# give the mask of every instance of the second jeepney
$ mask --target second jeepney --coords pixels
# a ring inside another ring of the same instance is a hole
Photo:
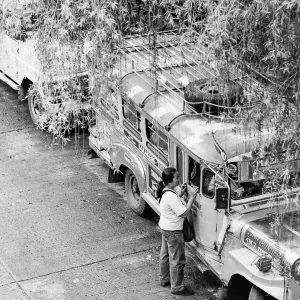
[[[290,163],[290,188],[287,192],[274,196],[264,185],[266,178],[264,171],[267,165],[278,165],[279,161],[267,156],[259,157],[254,155],[254,150],[266,132],[262,132],[258,135],[240,128],[236,123],[222,118],[223,103],[218,102],[226,93],[227,104],[240,100],[247,88],[244,77],[236,73],[232,75],[232,81],[227,84],[227,90],[212,82],[218,81],[216,72],[202,61],[203,51],[187,44],[180,45],[176,36],[172,33],[160,33],[157,37],[155,49],[149,41],[149,37],[135,36],[126,38],[123,46],[119,48],[121,56],[113,71],[119,78],[118,88],[113,88],[107,97],[98,97],[95,103],[96,124],[90,128],[89,142],[91,147],[110,167],[109,181],[124,180],[129,205],[136,213],[143,215],[150,207],[159,214],[159,206],[155,193],[163,169],[168,166],[176,167],[183,182],[188,182],[188,189],[199,187],[199,193],[194,203],[189,218],[195,230],[195,239],[187,245],[194,256],[199,269],[203,271],[210,269],[227,286],[231,286],[238,290],[237,299],[263,299],[270,296],[276,299],[300,299],[300,216],[298,202],[299,190],[296,186],[299,157],[297,153],[282,154]],[[192,97],[188,95],[188,90],[200,93],[194,106],[191,101]],[[155,71],[153,71],[153,56],[156,57]]]

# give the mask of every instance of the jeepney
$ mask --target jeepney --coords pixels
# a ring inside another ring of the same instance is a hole
[[[195,50],[187,45],[180,45],[175,35],[171,33],[160,33],[157,37],[155,55],[157,59],[156,72],[152,68],[153,47],[149,44],[149,37],[138,36],[126,38],[123,46],[119,50],[122,54],[120,62],[116,64],[114,72],[120,79],[118,89],[111,89],[111,93],[104,99],[99,97],[95,104],[96,124],[90,128],[89,144],[93,151],[110,165],[109,182],[125,180],[125,187],[129,206],[139,215],[145,214],[150,207],[159,214],[160,210],[155,193],[163,168],[170,166],[176,167],[183,182],[187,182],[189,192],[194,186],[199,187],[199,193],[194,203],[189,218],[195,229],[195,239],[186,245],[194,255],[198,268],[203,271],[208,269],[218,276],[225,286],[232,287],[237,294],[236,299],[261,300],[271,296],[277,299],[300,300],[300,237],[298,196],[299,188],[291,188],[290,192],[276,196],[263,190],[264,175],[263,170],[269,158],[254,159],[252,151],[259,143],[258,135],[237,129],[237,124],[219,117],[217,111],[222,105],[207,101],[213,94],[217,94],[216,87],[210,83],[216,80],[217,74],[210,66],[203,63],[203,53],[201,48]],[[186,99],[185,92],[190,84],[198,80],[202,85],[202,102],[195,105]],[[240,94],[234,96],[242,97],[241,87],[246,90],[244,78],[234,78]],[[299,157],[295,154],[289,157],[293,164],[298,163]],[[208,118],[203,105],[214,112],[212,117]],[[267,136],[267,132],[261,132],[260,137]],[[276,225],[276,216],[282,220]]]
[[[36,41],[34,37],[35,21],[37,17],[34,10],[31,5],[35,1],[22,0],[18,1],[14,0],[4,0],[0,5],[0,14],[2,21],[3,30],[0,30],[0,79],[18,92],[18,97],[20,101],[28,99],[28,104],[30,115],[34,123],[39,123],[41,116],[47,107],[48,111],[55,112],[59,110],[63,103],[64,107],[76,109],[85,109],[89,104],[87,100],[89,96],[88,77],[82,62],[78,72],[70,71],[67,69],[57,68],[54,70],[49,70],[49,75],[42,71],[42,67],[36,51]],[[35,93],[27,93],[31,85],[37,83],[40,78],[52,84],[48,86],[53,89],[51,101],[44,106],[42,101],[43,89],[39,89],[39,94]],[[70,101],[63,101],[59,91],[59,87],[62,82],[66,83],[70,82],[72,89],[70,97]],[[69,47],[61,48],[59,54],[63,60],[68,61],[63,55],[67,55],[69,60],[73,54],[74,60],[79,61],[75,56],[74,49],[77,45],[73,45]],[[71,98],[77,100],[71,102]],[[48,46],[51,47],[56,45],[54,44]]]

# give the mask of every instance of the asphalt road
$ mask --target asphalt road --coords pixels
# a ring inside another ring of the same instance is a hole
[[[51,300],[142,299],[146,300],[163,299],[180,299],[184,297],[170,295],[170,288],[161,288],[158,283],[158,258],[160,247],[160,234],[157,229],[157,217],[146,219],[134,214],[124,200],[124,184],[107,184],[107,166],[99,159],[87,159],[88,143],[87,133],[73,136],[68,146],[54,145],[50,135],[35,128],[32,124],[26,103],[18,103],[17,93],[0,80],[0,300]],[[191,299],[217,299],[216,293],[220,283],[211,273],[201,274],[189,257],[186,269],[186,282],[194,288],[196,293]]]

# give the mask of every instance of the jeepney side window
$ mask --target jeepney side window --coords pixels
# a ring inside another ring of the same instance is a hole
[[[203,195],[209,198],[213,198],[215,194],[215,176],[213,172],[209,169],[204,169],[202,175],[203,173],[202,186],[202,191]]]
[[[200,188],[200,178],[201,171],[200,164],[196,161],[193,158],[189,157],[189,183],[193,188],[194,186]]]
[[[146,120],[146,135],[149,142],[157,148],[163,152],[167,155],[168,155],[168,137],[156,126],[151,122],[148,120]]]
[[[123,115],[126,120],[136,129],[139,131],[140,131],[141,116],[139,112],[137,111],[133,105],[123,100],[122,101],[123,111]]]
[[[183,152],[181,148],[177,147],[176,148],[176,168],[179,174],[180,185],[181,184],[183,183],[184,173],[184,169],[183,156]]]

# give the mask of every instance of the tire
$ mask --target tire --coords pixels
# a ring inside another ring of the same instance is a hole
[[[37,124],[40,122],[42,114],[42,106],[39,98],[37,93],[35,92],[34,92],[28,95],[28,105],[31,118],[33,122],[33,123]]]
[[[249,295],[248,300],[264,300],[266,295],[264,291],[254,285],[252,285]]]
[[[21,85],[20,87],[19,85],[18,96],[18,100],[20,101],[24,101],[26,99],[28,92],[28,88],[25,88],[25,87]]]
[[[139,215],[145,215],[148,209],[148,206],[144,199],[142,199],[138,184],[138,182],[134,173],[129,169],[127,169],[125,175],[125,188],[127,199],[127,201],[130,207],[135,213]]]
[[[184,93],[184,97],[186,101],[191,102],[190,104],[194,106],[197,111],[201,112],[203,109],[205,104],[191,104],[194,102],[200,102],[204,101],[208,102],[212,104],[221,105],[231,107],[238,102],[240,98],[243,94],[243,90],[241,86],[237,83],[230,81],[226,82],[216,79],[213,83],[211,79],[199,79],[188,84],[185,89]],[[225,110],[212,105],[208,105],[210,110],[214,112],[218,112]],[[220,87],[222,87],[222,91],[220,91]]]

